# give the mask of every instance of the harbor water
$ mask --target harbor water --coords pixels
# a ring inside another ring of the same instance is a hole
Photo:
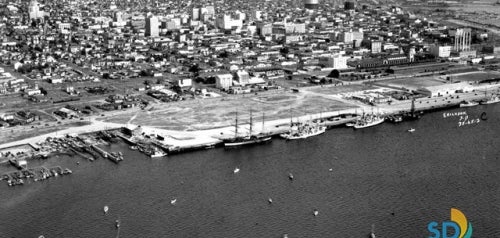
[[[473,237],[500,237],[500,104],[427,113],[420,120],[395,124],[385,123],[375,127],[356,130],[349,128],[334,128],[321,135],[304,140],[290,141],[274,139],[272,143],[233,149],[218,148],[152,159],[119,143],[110,145],[107,151],[123,151],[124,159],[119,165],[103,159],[90,162],[82,158],[65,156],[46,160],[29,162],[30,166],[59,166],[72,169],[73,175],[54,178],[41,182],[27,182],[24,186],[8,187],[4,181],[0,185],[0,237],[117,237],[280,237],[286,233],[290,237],[367,237],[373,226],[377,237],[430,237],[426,225],[432,221],[440,222],[450,220],[450,208],[457,208],[463,212],[473,227]],[[460,115],[467,112],[469,122],[459,125]],[[120,219],[120,228],[116,229],[115,222]],[[105,214],[102,209],[108,205],[109,211]],[[456,116],[443,113],[461,112]],[[476,120],[484,111],[483,120]],[[294,180],[289,180],[289,173],[293,173]],[[412,134],[407,130],[411,128],[416,129]],[[241,169],[237,174],[233,172],[235,168]],[[4,166],[0,170],[13,170]],[[312,215],[317,208],[318,216]]]

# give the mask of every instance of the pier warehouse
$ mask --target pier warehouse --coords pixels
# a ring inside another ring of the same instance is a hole
[[[454,94],[458,92],[468,92],[473,91],[474,87],[468,83],[466,82],[460,82],[458,83],[432,86],[421,88],[419,88],[416,92],[427,96],[432,97],[446,96]]]

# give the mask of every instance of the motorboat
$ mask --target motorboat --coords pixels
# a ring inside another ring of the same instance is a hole
[[[414,128],[410,128],[409,130],[408,128],[408,132],[412,133],[416,130]]]
[[[479,103],[474,101],[465,101],[461,103],[460,102],[460,107],[470,107],[479,105]]]
[[[268,198],[268,201],[270,204],[274,202],[273,201],[271,198]]]
[[[289,176],[288,176],[291,181],[292,179],[293,181],[294,177],[292,173],[289,173]]]
[[[233,172],[235,174],[239,172],[240,170],[240,169],[236,167]]]
[[[109,209],[109,207],[108,206],[104,206],[104,208],[103,209],[105,214],[107,214],[107,213]]]
[[[175,205],[177,200],[178,199],[172,199],[170,203],[172,204],[170,205]]]
[[[317,216],[319,213],[320,212],[316,209],[314,209],[313,214],[315,216]]]

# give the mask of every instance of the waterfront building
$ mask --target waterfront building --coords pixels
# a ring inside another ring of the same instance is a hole
[[[431,86],[421,88],[417,90],[417,93],[432,97],[445,96],[447,96],[455,94],[458,92],[469,92],[471,91],[475,88],[468,83],[470,82],[458,82],[460,83],[447,84]]]

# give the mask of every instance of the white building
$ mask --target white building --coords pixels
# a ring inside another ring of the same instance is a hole
[[[331,55],[333,56],[320,57],[319,60],[319,64],[326,68],[341,69],[346,69],[347,67],[347,57],[340,55]]]
[[[182,88],[187,87],[191,87],[192,85],[192,79],[180,79],[177,81],[177,85]]]
[[[458,82],[460,83],[446,84],[442,85],[430,86],[418,89],[417,92],[431,97],[446,96],[452,95],[454,94],[458,91],[465,92],[469,92],[471,91],[475,88],[472,86],[467,82]]]
[[[226,30],[235,29],[241,29],[243,25],[243,19],[234,19],[229,15],[223,14],[225,15],[218,16],[216,20],[216,24],[218,28]]]
[[[69,34],[71,29],[71,23],[59,23],[58,26],[59,32],[62,34]]]
[[[341,38],[341,39],[344,43],[349,44],[354,43],[355,45],[355,47],[359,47],[364,37],[364,36],[363,32],[343,32]]]
[[[432,45],[434,46],[430,46],[429,51],[430,49],[430,53],[436,57],[445,58],[451,57],[450,56],[450,55],[452,48],[451,46],[440,46]]]
[[[157,17],[153,16],[146,18],[146,23],[145,28],[146,26],[145,32],[145,36],[154,37],[158,37],[159,35],[159,21]]]
[[[31,1],[28,7],[29,18],[32,19],[36,19],[43,18],[44,12],[42,11],[40,11],[40,7],[39,3],[35,0],[33,1]]]
[[[197,21],[200,20],[200,8],[192,8],[191,20],[192,19],[193,21]]]
[[[229,74],[220,74],[216,76],[216,87],[220,89],[227,89],[233,86],[233,75]]]

